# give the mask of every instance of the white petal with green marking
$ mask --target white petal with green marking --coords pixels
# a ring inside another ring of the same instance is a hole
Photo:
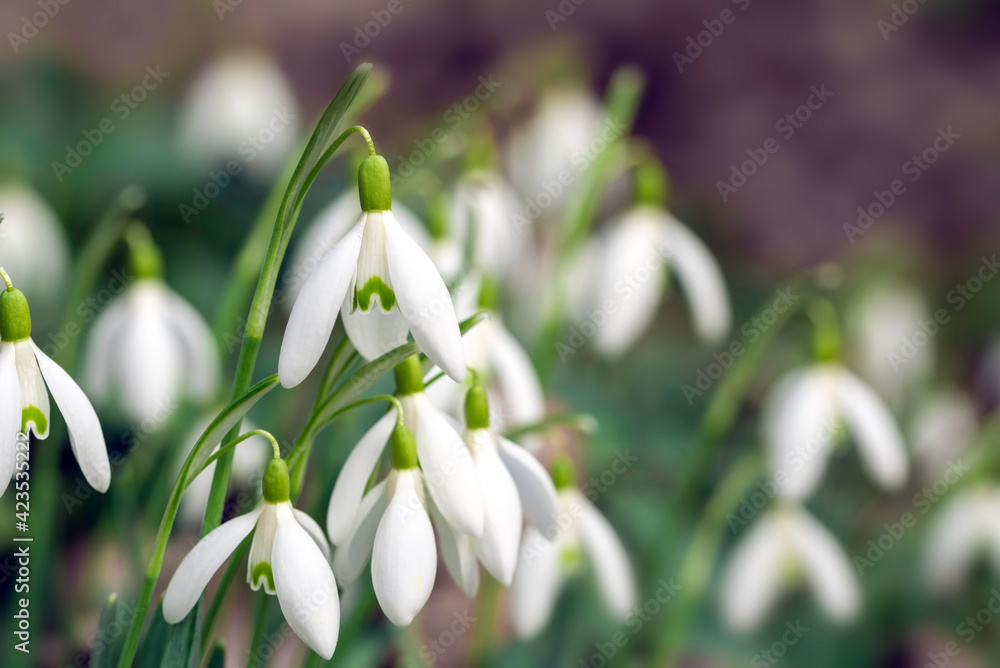
[[[27,434],[29,427],[38,439],[44,439],[48,436],[49,430],[50,407],[49,398],[30,340],[26,339],[14,343],[18,379],[20,383],[22,415],[21,430]]]
[[[381,211],[367,213],[358,262],[351,311],[368,312],[376,308],[387,313],[396,306],[396,296],[393,290],[386,252],[386,213]]]

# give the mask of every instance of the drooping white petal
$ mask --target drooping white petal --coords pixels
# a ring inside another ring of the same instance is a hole
[[[929,532],[927,550],[925,556],[925,573],[931,588],[939,592],[952,593],[958,591],[964,582],[979,549],[987,542],[985,529],[996,522],[997,513],[1000,508],[989,502],[992,495],[986,490],[975,489],[959,493],[947,500],[946,504],[934,519]]]
[[[212,397],[219,385],[221,364],[218,347],[211,329],[200,313],[178,295],[167,289],[165,295],[168,316],[187,354],[187,379],[188,390],[195,399],[204,400]]]
[[[112,386],[116,379],[114,375],[119,368],[118,359],[121,353],[121,342],[128,318],[131,314],[128,299],[119,297],[113,300],[95,320],[84,354],[83,383],[89,395],[98,403],[107,401],[111,398]]]
[[[516,564],[523,519],[522,510],[517,488],[510,474],[499,457],[492,433],[487,429],[467,431],[466,440],[472,451],[483,502],[484,519],[482,535],[474,539],[476,553],[485,568],[504,586],[510,586]]]
[[[416,342],[424,352],[456,382],[464,381],[466,369],[460,331],[452,299],[438,271],[426,254],[401,228],[389,210],[372,214],[382,216],[386,232],[386,250],[390,276],[397,300],[397,305],[407,322]]]
[[[46,386],[35,355],[33,345],[29,340],[13,342],[18,379],[20,383],[20,392],[22,413],[20,430],[27,434],[31,430],[39,440],[47,438],[49,432],[50,412],[49,394],[46,390]]]
[[[520,344],[499,321],[491,320],[492,328],[491,344],[492,362],[490,368],[501,394],[506,413],[511,424],[527,424],[541,419],[545,413],[545,398],[538,375],[529,357]],[[481,323],[479,329],[488,323]]]
[[[523,638],[529,638],[538,634],[547,624],[551,616],[562,581],[559,565],[560,554],[557,544],[549,541],[536,529],[529,527],[524,536],[510,592],[510,610],[511,620],[518,635]]]
[[[124,297],[129,301],[129,317],[122,335],[116,361],[122,400],[128,418],[151,430],[173,411],[173,403],[181,394],[185,381],[184,347],[173,329],[167,298],[167,290],[160,280],[145,279],[135,282]]]
[[[396,308],[386,313],[376,306],[367,312],[358,309],[352,311],[351,296],[347,296],[342,307],[342,315],[345,329],[351,342],[360,354],[368,360],[373,360],[407,342],[409,327],[401,312]]]
[[[709,343],[718,343],[728,334],[731,324],[731,310],[728,290],[720,266],[705,244],[689,229],[670,214],[663,212],[669,222],[665,232],[666,240],[667,258],[688,300],[691,310],[695,331],[699,338]]]
[[[473,598],[477,594],[480,582],[479,564],[476,557],[475,544],[474,539],[464,534],[457,532],[446,520],[431,500],[429,504],[429,510],[432,522],[438,533],[443,559],[450,575],[466,596]]]
[[[279,377],[282,385],[287,388],[296,387],[311,372],[322,355],[336,322],[337,316],[354,278],[365,222],[364,214],[354,228],[330,249],[304,284],[290,315],[279,355]]]
[[[421,477],[417,468],[393,472],[394,480],[390,481],[391,498],[376,533],[372,559],[372,580],[378,602],[386,616],[394,625],[401,627],[408,626],[423,607],[430,595],[436,577],[437,559],[433,530],[421,496]]]
[[[376,532],[389,501],[388,497],[387,480],[383,480],[372,488],[363,498],[356,521],[349,535],[336,550],[333,562],[333,570],[342,587],[347,587],[361,575],[371,556]]]
[[[662,246],[663,222],[652,210],[643,208],[631,211],[613,226],[600,251],[600,261],[594,266],[595,274],[590,308],[602,321],[592,323],[595,327],[594,341],[598,349],[605,355],[614,356],[625,352],[645,331],[654,319],[663,296],[667,270]]]
[[[20,388],[16,369],[14,344],[6,342],[0,342],[0,445],[0,496],[1,498],[14,472],[16,455],[17,435],[21,430],[21,411]]]
[[[786,546],[774,516],[766,515],[759,520],[736,547],[723,576],[721,591],[722,614],[727,624],[737,631],[748,632],[760,626],[781,590],[780,578]]]
[[[262,505],[251,512],[224,523],[200,540],[177,568],[166,590],[163,602],[163,614],[168,623],[175,624],[184,619],[197,602],[211,578],[237,547],[254,528],[263,509]]]
[[[552,535],[552,528],[559,525],[559,510],[557,493],[551,478],[542,464],[526,449],[501,437],[497,437],[497,446],[499,454],[517,487],[525,519],[531,524],[547,535]]]
[[[338,640],[340,620],[340,605],[336,581],[328,560],[310,534],[297,520],[289,503],[279,505],[277,516],[277,530],[271,557],[278,600],[283,614],[287,622],[304,643],[328,661],[333,655]]]
[[[886,490],[896,490],[905,483],[908,473],[908,462],[902,436],[888,408],[869,386],[843,368],[837,387],[837,399],[844,418],[855,436],[862,465],[870,476]]]
[[[296,508],[292,508],[296,520],[309,535],[313,540],[321,551],[327,561],[331,561],[331,556],[330,547],[320,525],[308,514]]]
[[[72,450],[87,481],[97,491],[106,492],[110,484],[111,476],[110,464],[102,429],[96,413],[90,402],[80,388],[66,372],[48,357],[32,342],[32,346],[42,375],[65,422]]]
[[[762,432],[769,455],[773,480],[779,483],[779,494],[787,498],[799,500],[808,497],[818,485],[826,468],[836,428],[836,408],[832,393],[830,380],[824,370],[807,369],[791,373],[780,381],[767,399],[762,418]]]
[[[346,540],[355,525],[366,487],[372,472],[388,442],[397,420],[395,407],[391,409],[369,429],[350,453],[338,477],[331,495],[326,522],[327,534],[332,544],[339,546]]]
[[[403,397],[404,409],[408,404],[413,406],[412,412],[415,416],[407,425],[414,433],[419,461],[426,480],[427,487],[436,505],[447,520],[460,532],[475,537],[481,535],[483,530],[483,508],[481,492],[478,487],[476,470],[471,454],[460,435],[439,410],[432,405],[423,393]]]
[[[594,570],[598,584],[604,599],[615,616],[620,619],[624,618],[635,604],[635,585],[633,572],[626,552],[617,534],[601,513],[581,494],[577,493],[577,502],[580,506],[580,514],[578,524],[581,539]]]
[[[787,518],[794,522],[794,529],[787,531],[794,544],[802,566],[822,608],[832,620],[844,622],[857,615],[860,604],[860,591],[853,567],[850,560],[832,534],[804,511],[796,510]]]

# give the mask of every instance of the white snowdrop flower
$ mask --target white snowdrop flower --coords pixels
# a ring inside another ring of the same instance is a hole
[[[940,324],[934,321],[923,295],[911,286],[897,283],[885,283],[869,290],[848,310],[846,320],[851,342],[849,349],[854,365],[883,397],[894,407],[901,407],[913,390],[929,377],[935,362],[935,336]]]
[[[963,455],[973,439],[978,429],[978,413],[976,403],[966,393],[956,390],[946,390],[937,392],[918,404],[911,428],[914,458],[918,461],[925,480],[935,480],[948,468],[950,463]]]
[[[132,271],[135,278],[97,318],[84,355],[86,385],[97,402],[108,402],[115,394],[119,397],[129,420],[146,425],[163,423],[179,400],[186,398],[201,402],[211,399],[217,390],[220,378],[220,363],[218,347],[209,326],[195,309],[163,282],[159,252],[144,229],[130,237]]]
[[[231,474],[231,486],[240,489],[256,488],[272,455],[272,449],[266,438],[254,436],[248,438],[234,453]],[[190,524],[200,523],[208,501],[216,464],[213,460],[190,484],[184,493],[179,510],[181,520]],[[185,441],[189,446],[182,451],[187,453],[206,430],[214,417],[220,411],[215,411],[198,422],[189,432]],[[258,429],[251,421],[244,418],[241,428],[241,435]],[[178,473],[182,462],[177,461]],[[218,445],[212,452],[218,450]]]
[[[438,270],[417,243],[402,230],[391,209],[389,166],[383,157],[374,155],[365,159],[359,170],[359,191],[363,213],[354,227],[328,251],[304,284],[290,315],[279,357],[279,375],[282,385],[289,388],[298,385],[312,370],[322,355],[341,311],[348,336],[357,350],[370,361],[405,342],[409,332],[424,353],[459,383],[465,378],[465,364],[460,331],[452,299]]]
[[[766,400],[761,423],[763,436],[770,458],[773,476],[779,487],[779,493],[786,498],[801,500],[811,495],[820,483],[835,442],[840,422],[844,423],[855,441],[863,469],[882,488],[890,491],[899,489],[906,481],[908,473],[908,461],[902,436],[888,408],[870,387],[837,362],[822,362],[788,373],[775,387]]]
[[[106,492],[110,484],[111,470],[101,425],[91,403],[69,374],[44,354],[31,338],[31,321],[28,303],[23,293],[14,288],[6,271],[0,269],[5,288],[0,294],[0,403],[0,496],[4,492],[14,472],[18,433],[34,434],[37,439],[46,439],[49,433],[50,407],[49,392],[62,414],[66,425],[72,450],[88,483],[97,491]]]
[[[636,605],[635,578],[625,549],[611,525],[572,483],[571,464],[557,459],[553,464],[553,475],[558,489],[559,515],[558,523],[543,530],[533,527],[527,528],[521,547],[511,589],[510,616],[517,634],[523,638],[531,638],[544,629],[552,614],[559,591],[568,577],[578,574],[586,562],[594,573],[599,590],[609,611],[618,619],[624,619]]]
[[[305,281],[331,248],[350,231],[357,222],[362,213],[357,189],[348,189],[319,213],[313,223],[305,230],[293,256],[289,267],[282,275],[285,291],[285,302],[290,309]],[[433,244],[420,221],[409,209],[397,203],[393,207],[393,213],[400,227],[423,249],[430,255]]]
[[[490,427],[489,404],[484,386],[477,382],[467,392],[464,410],[466,426],[465,441],[472,455],[483,500],[484,520],[482,535],[471,539],[454,530],[441,533],[442,550],[447,554],[446,542],[454,541],[454,554],[460,554],[462,547],[471,541],[472,551],[490,574],[504,586],[510,586],[517,562],[524,518],[541,532],[558,525],[559,513],[557,493],[550,477],[542,465],[526,450],[496,435]],[[478,585],[478,572],[470,574],[463,559],[445,559],[446,565],[455,580],[469,597],[474,596]]]
[[[18,278],[18,284],[32,296],[37,316],[54,315],[57,311],[68,276],[71,258],[68,242],[62,226],[56,214],[37,192],[25,184],[11,182],[0,185],[0,211],[4,215],[0,225],[0,263],[12,275]],[[40,321],[49,319],[41,316]]]
[[[270,177],[279,170],[298,141],[301,112],[293,90],[277,64],[265,53],[250,50],[227,53],[209,65],[196,79],[189,90],[182,114],[180,140],[183,151],[200,168],[208,169],[234,158],[250,173],[259,177]]]
[[[452,200],[449,224],[450,237],[458,249],[464,251],[471,239],[473,245],[472,264],[477,270],[502,277],[518,266],[527,239],[516,226],[515,216],[520,208],[517,195],[506,181],[497,172],[486,169],[478,169],[465,174],[456,185]]]
[[[288,467],[282,459],[273,459],[268,465],[262,484],[263,502],[251,512],[224,523],[204,537],[181,562],[167,587],[163,601],[163,614],[168,623],[175,624],[183,620],[195,606],[212,577],[248,535],[254,531],[248,565],[248,582],[254,591],[263,587],[268,594],[277,596],[285,620],[305,644],[327,660],[331,658],[337,643],[340,619],[340,607],[336,582],[329,561],[329,550],[321,529],[307,514],[294,508],[289,500]]]
[[[434,503],[429,499],[427,481],[418,464],[418,447],[409,428],[397,422],[396,410],[392,410],[372,430],[388,425],[388,430],[380,435],[379,454],[385,445],[385,438],[391,440],[390,457],[392,469],[387,478],[373,487],[361,498],[367,479],[359,480],[352,478],[357,472],[357,453],[370,445],[364,442],[372,435],[371,430],[352,453],[337,482],[328,516],[328,532],[337,546],[332,567],[343,585],[348,586],[359,576],[370,558],[373,584],[379,605],[392,623],[401,627],[408,626],[424,606],[432,591],[437,569],[437,552],[428,507]],[[449,525],[443,520],[437,520],[439,527]],[[339,500],[344,500],[344,507],[334,505]]]
[[[736,548],[724,573],[721,586],[722,610],[725,621],[731,628],[745,633],[761,626],[781,593],[803,584],[811,590],[824,613],[835,622],[846,622],[857,616],[860,606],[860,590],[850,559],[830,532],[799,506],[782,506],[766,514],[751,528]]]
[[[419,358],[412,356],[398,365],[395,372],[398,400],[403,410],[402,422],[415,438],[417,455],[431,498],[444,517],[460,532],[475,537],[483,532],[483,506],[473,459],[461,436],[445,415],[431,403],[424,393]],[[332,492],[327,518],[327,532],[332,544],[340,546],[354,530],[361,508],[365,487],[389,442],[398,421],[397,410],[393,407],[361,439],[347,458]]]
[[[507,171],[518,190],[532,202],[542,200],[541,195],[552,196],[545,188],[546,183],[558,179],[561,172],[566,171],[576,175],[593,157],[591,144],[601,133],[604,116],[600,103],[588,89],[563,87],[547,90],[542,94],[534,114],[525,124],[514,131],[507,145],[506,159]],[[556,214],[567,200],[567,194],[574,189],[571,183],[545,207],[549,213]]]
[[[608,356],[620,355],[631,347],[654,320],[665,290],[668,270],[672,270],[687,297],[696,335],[705,342],[718,343],[730,331],[731,317],[729,294],[719,265],[703,242],[667,211],[660,207],[641,204],[627,211],[611,225],[596,258],[590,308],[603,315],[603,322],[597,322],[594,340],[599,351]]]
[[[933,590],[941,594],[955,593],[959,591],[979,558],[983,558],[996,572],[1000,572],[1000,487],[979,485],[961,491],[950,497],[935,518],[928,536],[928,548],[924,563],[926,580]],[[954,483],[960,472],[956,470],[950,473]]]

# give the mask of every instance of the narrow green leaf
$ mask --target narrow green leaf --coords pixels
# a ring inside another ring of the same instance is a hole
[[[158,666],[165,653],[170,626],[164,619],[161,608],[157,608],[153,615],[150,625],[141,643],[135,665],[140,666]]]
[[[199,668],[200,662],[200,650],[202,626],[201,604],[190,614],[184,620],[174,625],[170,625],[162,660],[159,664],[161,668]]]
[[[109,668],[114,665],[124,637],[120,627],[116,633],[115,626],[119,613],[123,610],[123,606],[119,606],[117,594],[111,594],[102,612],[93,644],[93,648],[89,664],[89,668]]]
[[[207,668],[225,668],[225,644],[220,640],[216,644],[207,663]]]

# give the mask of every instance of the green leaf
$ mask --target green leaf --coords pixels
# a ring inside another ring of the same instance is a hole
[[[279,375],[275,374],[262,380],[248,390],[248,392],[225,408],[213,421],[196,443],[192,452],[193,460],[184,486],[189,485],[197,475],[215,447],[220,444],[226,435],[246,414],[260,399],[277,386]]]
[[[124,606],[119,606],[117,594],[111,594],[108,599],[100,618],[97,632],[94,639],[93,648],[89,664],[89,668],[110,668],[114,665],[124,640],[124,636],[120,627],[115,632],[115,625],[121,621],[116,618],[126,611]]]
[[[158,666],[165,653],[170,626],[163,617],[161,609],[158,608],[155,612],[152,620],[142,642],[135,666]]]
[[[207,668],[225,668],[225,644],[220,639],[217,643],[213,649],[210,657],[207,663]]]
[[[203,615],[201,613],[203,606],[199,605],[195,610],[179,623],[169,627],[166,644],[162,660],[159,664],[162,668],[200,668],[200,651]]]

